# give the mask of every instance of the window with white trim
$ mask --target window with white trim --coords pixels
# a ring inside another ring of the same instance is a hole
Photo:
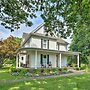
[[[45,39],[43,39],[43,48],[46,49],[47,49],[47,42],[49,42]]]

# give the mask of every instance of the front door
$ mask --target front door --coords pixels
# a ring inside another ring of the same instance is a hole
[[[45,54],[43,57],[43,63],[44,67],[47,67],[47,58]]]

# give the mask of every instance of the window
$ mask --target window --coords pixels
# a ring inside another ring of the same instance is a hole
[[[43,55],[43,64],[46,68],[47,63],[47,59],[46,55]]]
[[[24,60],[24,57],[21,57],[21,60]]]
[[[45,39],[41,39],[41,48],[45,49],[49,49],[49,40]]]
[[[43,41],[43,48],[46,49],[47,49],[47,40],[45,38]]]
[[[48,66],[50,62],[49,61],[49,55],[45,55],[41,54],[41,61],[40,62],[43,67],[48,67]]]

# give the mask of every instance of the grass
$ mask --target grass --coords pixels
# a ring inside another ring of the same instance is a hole
[[[24,89],[29,90],[90,90],[90,73],[85,73],[87,74],[80,75],[70,76],[66,76],[54,78],[50,78],[37,80],[26,81],[20,82],[8,83],[10,82],[6,83],[0,83],[0,90],[26,90]],[[18,79],[20,78],[19,76],[15,77],[10,75],[7,70],[5,71],[0,71],[0,80],[3,79],[8,79],[6,80],[13,79]],[[20,77],[22,78],[24,78],[24,77]]]
[[[0,72],[0,80],[16,80],[19,79],[26,78],[28,77],[22,76],[12,76],[8,69],[1,69]]]

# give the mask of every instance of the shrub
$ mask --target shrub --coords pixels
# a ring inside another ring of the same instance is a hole
[[[18,76],[20,74],[18,72],[14,72],[10,74],[13,76]]]
[[[52,68],[52,70],[54,73],[57,69],[56,68]]]
[[[85,64],[81,64],[80,70],[82,70],[86,69],[86,65]]]
[[[58,72],[62,72],[62,68],[57,69],[60,71]]]
[[[59,74],[59,69],[57,68],[52,68],[52,73],[55,75]]]
[[[77,67],[73,68],[76,70],[80,70],[81,69]]]
[[[33,73],[36,74],[40,74],[41,72],[41,70],[39,69],[33,69]]]
[[[34,69],[29,69],[29,73],[33,73],[32,74],[34,73]]]
[[[49,74],[51,70],[46,68],[45,71],[45,73]]]
[[[4,67],[3,66],[3,60],[5,60],[0,57],[0,68]]]
[[[29,69],[24,68],[22,69],[18,72],[22,75],[24,75],[29,72]]]
[[[19,74],[17,69],[15,68],[11,68],[10,71],[11,71],[11,75],[14,76],[18,76]]]
[[[65,71],[69,70],[66,68],[61,69],[64,71]]]
[[[3,66],[3,64],[0,64],[0,68],[4,67]]]
[[[17,72],[21,72],[21,69],[17,69]]]
[[[44,68],[41,68],[41,73],[44,73]]]
[[[11,68],[11,73],[16,72],[18,72],[16,68]]]
[[[27,76],[33,76],[33,74],[28,72],[24,75]]]

